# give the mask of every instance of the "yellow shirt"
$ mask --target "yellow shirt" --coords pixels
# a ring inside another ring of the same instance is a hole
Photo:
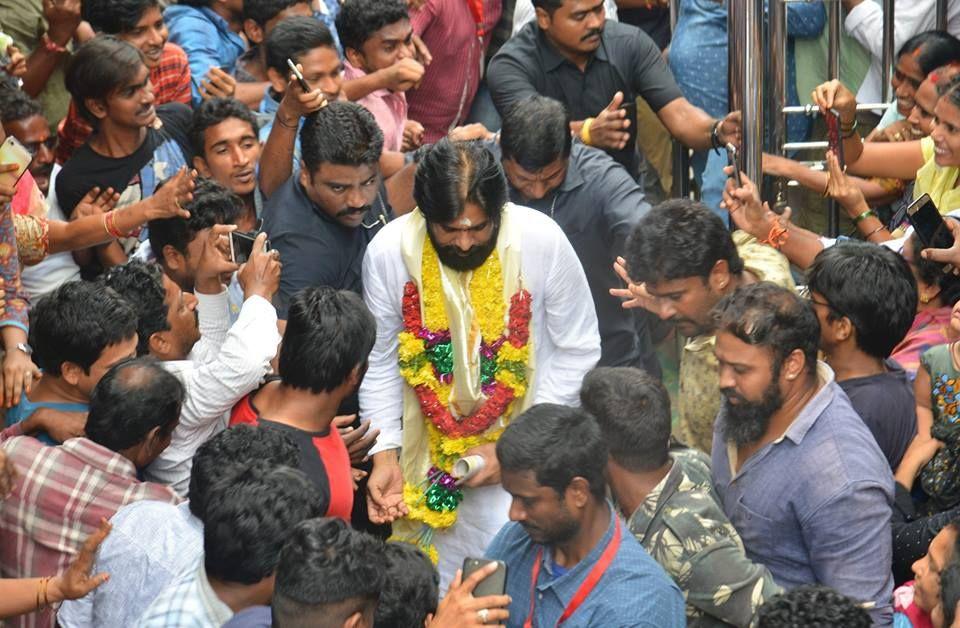
[[[941,214],[946,214],[956,209],[960,209],[960,188],[956,187],[960,167],[940,167],[935,163],[934,154],[934,142],[929,136],[921,140],[921,148],[925,163],[918,171],[914,188],[914,201],[925,193],[929,195]]]

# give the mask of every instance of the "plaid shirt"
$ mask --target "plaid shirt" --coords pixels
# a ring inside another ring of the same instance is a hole
[[[167,41],[164,45],[162,55],[157,66],[151,69],[149,77],[152,84],[156,105],[172,102],[179,102],[190,105],[191,100],[191,75],[187,55],[180,47]],[[83,145],[92,133],[93,127],[79,113],[72,100],[67,115],[58,127],[58,145],[56,153],[56,161],[61,164],[65,163],[77,148]]]
[[[205,568],[202,559],[197,568],[183,574],[175,581],[164,588],[136,623],[139,628],[180,628],[186,626],[193,628],[218,628],[228,622],[234,614],[230,607],[219,598],[211,587]]]
[[[152,499],[175,504],[180,500],[169,487],[138,481],[136,468],[127,458],[85,438],[74,438],[57,447],[49,447],[32,437],[17,436],[17,425],[0,434],[4,451],[15,466],[18,475],[13,493],[0,506],[0,575],[5,578],[17,578],[47,576],[63,572],[88,535],[99,526],[101,518],[109,519],[122,506],[139,500]],[[26,615],[9,621],[8,625],[21,627],[54,626],[54,612],[49,608],[42,613]]]

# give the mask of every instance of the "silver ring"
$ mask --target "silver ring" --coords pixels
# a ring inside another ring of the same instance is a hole
[[[489,610],[485,608],[477,611],[478,619],[481,624],[486,624],[488,620],[489,614]]]

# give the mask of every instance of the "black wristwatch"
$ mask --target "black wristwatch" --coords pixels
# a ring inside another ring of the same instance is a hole
[[[711,131],[711,142],[713,149],[719,152],[724,146],[724,145],[720,138],[719,133],[719,128],[723,121],[718,119],[714,124]]]

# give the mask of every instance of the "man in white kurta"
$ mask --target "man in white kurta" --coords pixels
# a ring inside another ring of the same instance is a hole
[[[600,358],[600,341],[594,307],[582,266],[563,232],[553,220],[541,212],[507,203],[503,210],[503,223],[513,225],[507,233],[502,228],[498,237],[498,249],[503,250],[503,238],[512,238],[518,254],[523,287],[532,295],[531,332],[532,354],[530,384],[522,408],[543,401],[576,406],[583,377]],[[360,391],[361,416],[371,418],[372,426],[382,431],[372,452],[376,464],[378,453],[408,447],[427,446],[423,439],[411,443],[410,432],[420,433],[423,429],[404,416],[404,394],[410,390],[398,367],[398,334],[403,330],[402,301],[405,286],[412,278],[404,262],[401,244],[413,221],[424,221],[418,210],[385,226],[368,247],[363,264],[364,299],[377,320],[377,338]],[[465,488],[454,526],[436,532],[432,539],[437,552],[442,588],[446,588],[465,557],[480,557],[490,540],[508,519],[510,497],[498,483],[476,488]]]

